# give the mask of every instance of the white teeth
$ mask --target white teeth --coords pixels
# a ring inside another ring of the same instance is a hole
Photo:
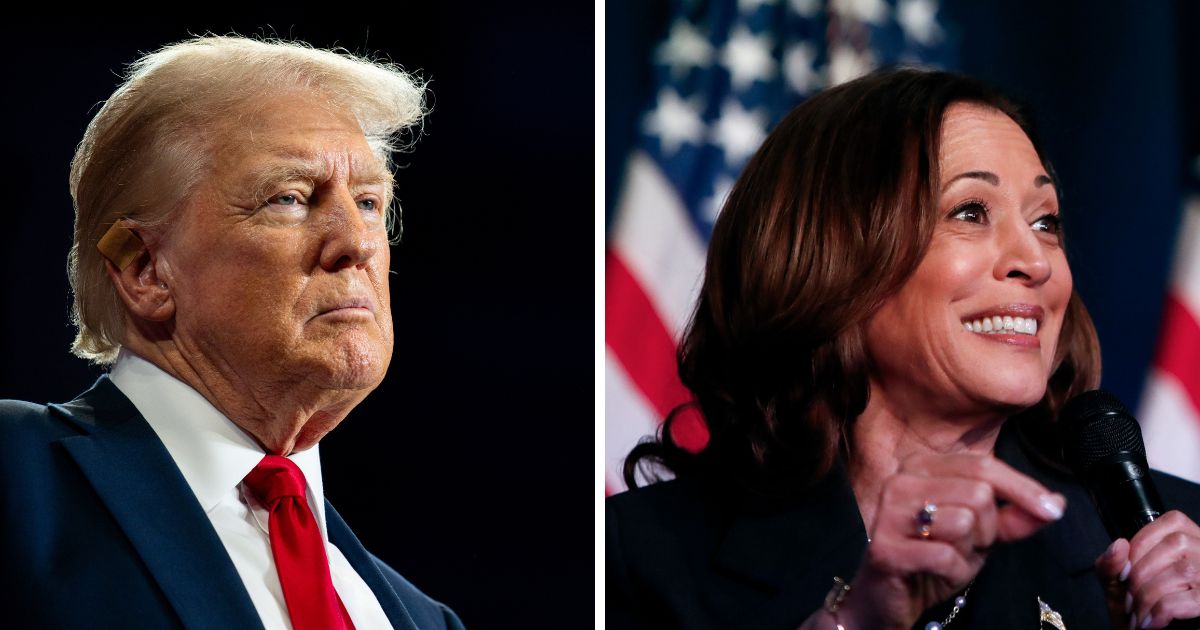
[[[992,316],[975,320],[962,322],[966,331],[984,334],[995,334],[999,333],[1036,335],[1038,330],[1038,324],[1036,319],[1031,318],[1007,316]]]

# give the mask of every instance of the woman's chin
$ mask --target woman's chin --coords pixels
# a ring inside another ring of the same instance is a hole
[[[1045,395],[1046,382],[1023,384],[1018,383],[1010,384],[1004,387],[998,387],[985,393],[982,397],[993,409],[1003,412],[1007,415],[1013,415],[1037,405]]]

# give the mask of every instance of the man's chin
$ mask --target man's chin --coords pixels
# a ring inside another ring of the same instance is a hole
[[[362,390],[371,391],[382,382],[390,362],[390,348],[385,349],[376,344],[350,344],[342,343],[318,353],[315,357],[316,365],[313,371],[313,380],[325,388],[339,390]]]

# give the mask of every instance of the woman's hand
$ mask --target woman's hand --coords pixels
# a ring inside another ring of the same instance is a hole
[[[1048,490],[1039,483],[990,455],[918,455],[905,460],[898,472],[886,480],[880,496],[866,557],[852,583],[852,589],[837,617],[847,629],[910,628],[924,610],[961,592],[979,572],[993,543],[1024,539],[1063,515],[1065,498]],[[937,506],[925,535],[921,534],[921,515],[928,503]],[[998,498],[1007,501],[1002,507],[997,504]]]
[[[1131,540],[1117,539],[1096,562],[1097,574],[1104,583],[1115,628],[1163,628],[1172,620],[1200,618],[1200,526],[1179,511],[1171,511],[1141,529]]]

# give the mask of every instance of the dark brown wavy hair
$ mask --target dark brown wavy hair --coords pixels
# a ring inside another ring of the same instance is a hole
[[[1014,103],[978,80],[948,72],[891,68],[818,93],[790,112],[775,128],[741,173],[713,230],[699,302],[678,353],[679,374],[695,400],[669,414],[656,440],[637,445],[624,462],[624,481],[634,488],[638,469],[653,479],[663,467],[678,477],[698,476],[771,494],[804,488],[827,474],[839,454],[849,454],[849,426],[865,409],[869,394],[865,326],[871,316],[917,269],[939,220],[937,197],[940,130],[945,112],[954,103],[976,103],[1006,114],[1026,132],[1049,174],[1053,175],[1030,121]],[[1052,425],[1058,409],[1070,396],[1098,386],[1100,371],[1100,349],[1091,319],[1078,296],[1072,293],[1059,339],[1055,367],[1042,402],[1015,418],[1024,435],[1050,462],[1058,459]],[[692,405],[700,411],[710,436],[707,445],[697,453],[684,449],[672,438],[672,425]]]

